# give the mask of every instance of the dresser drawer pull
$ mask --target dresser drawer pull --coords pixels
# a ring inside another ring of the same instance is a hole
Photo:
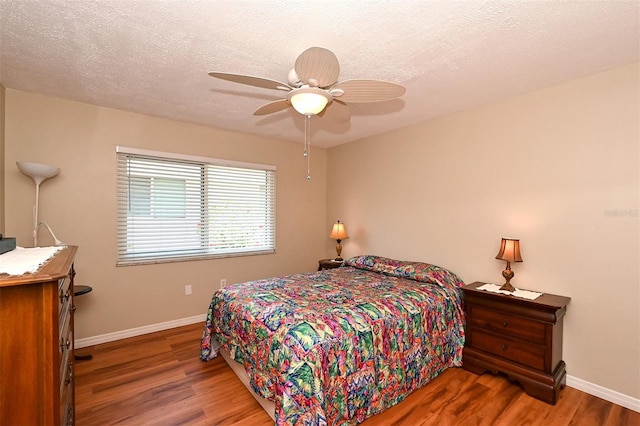
[[[502,322],[504,323],[502,324],[504,328],[508,327],[509,323],[508,325],[508,322],[504,321],[506,322]]]
[[[506,351],[508,348],[506,344],[502,344],[501,347],[503,351]]]

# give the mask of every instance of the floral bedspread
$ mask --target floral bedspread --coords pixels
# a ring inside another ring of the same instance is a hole
[[[464,318],[462,302],[461,280],[448,270],[424,263],[399,261],[375,256],[359,256],[346,261],[343,267],[309,274],[300,274],[233,285],[215,292],[210,305],[201,344],[201,359],[206,362],[217,355],[213,337],[239,362],[244,364],[254,392],[276,403],[276,423],[280,425],[330,425],[357,424],[397,403],[449,367],[461,365],[464,340]]]

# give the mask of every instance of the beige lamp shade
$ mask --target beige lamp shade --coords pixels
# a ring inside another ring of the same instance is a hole
[[[349,238],[344,223],[340,222],[340,220],[339,220],[335,223],[334,223],[329,237],[332,239],[341,240]]]
[[[496,255],[496,259],[512,262],[523,262],[520,251],[519,239],[507,238],[502,238],[500,248],[498,254]]]
[[[41,184],[45,180],[52,177],[56,176],[60,172],[60,168],[56,166],[37,163],[29,162],[18,161],[16,163],[20,171],[24,174],[32,178],[37,185]]]

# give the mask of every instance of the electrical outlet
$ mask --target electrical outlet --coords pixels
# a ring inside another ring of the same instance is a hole
[[[185,295],[191,295],[192,293],[192,286],[190,285],[185,285]]]
[[[226,287],[227,283],[227,280],[225,279],[221,279],[220,282],[220,288],[222,288]]]

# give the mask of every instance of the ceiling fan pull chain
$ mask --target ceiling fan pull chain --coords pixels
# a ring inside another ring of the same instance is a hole
[[[307,159],[307,180],[311,180],[310,169],[310,136],[311,138],[310,131],[310,123],[311,115],[306,115],[305,122],[305,138],[304,155]]]
[[[303,154],[305,158],[306,157],[308,156],[308,148],[310,137],[310,115],[305,115],[305,131],[304,150]]]

